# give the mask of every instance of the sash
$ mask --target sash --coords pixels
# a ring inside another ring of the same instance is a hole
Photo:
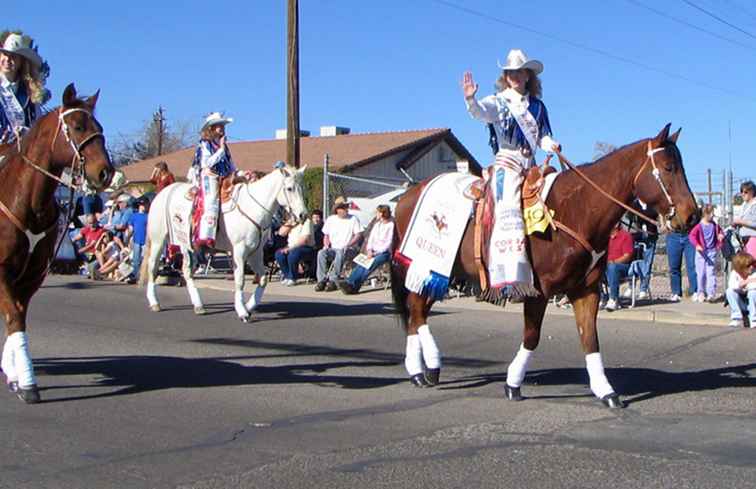
[[[510,102],[510,100],[504,97],[505,103],[509,111],[517,123],[528,143],[532,154],[535,155],[538,145],[538,139],[539,131],[538,124],[533,115],[529,110],[527,106],[514,106]]]
[[[9,87],[0,85],[0,104],[10,124],[13,133],[19,132],[26,129],[26,120],[24,110],[13,91]]]

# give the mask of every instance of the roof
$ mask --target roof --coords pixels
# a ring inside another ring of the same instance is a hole
[[[411,154],[420,152],[425,148],[444,140],[454,151],[470,162],[471,171],[480,170],[480,165],[447,127],[434,129],[341,135],[322,137],[300,137],[300,155],[301,165],[322,166],[325,153],[329,154],[329,167],[335,169],[353,169],[403,151],[412,150]],[[269,172],[276,161],[286,159],[286,139],[281,139],[238,142],[228,143],[238,169]],[[172,173],[180,177],[186,175],[193,159],[195,148],[191,147],[158,157],[148,159],[120,168],[130,182],[149,180],[155,164],[159,161],[165,161]],[[415,161],[403,161],[403,166],[408,167]]]

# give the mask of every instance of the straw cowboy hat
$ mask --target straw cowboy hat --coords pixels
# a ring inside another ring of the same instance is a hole
[[[214,125],[221,124],[225,125],[233,122],[233,118],[225,117],[222,113],[218,112],[213,112],[207,116],[203,124],[202,129],[203,130]]]
[[[543,65],[540,61],[532,59],[528,59],[527,55],[520,49],[511,49],[507,56],[507,61],[506,65],[502,65],[499,61],[498,66],[503,70],[509,70],[530,69],[537,75],[543,71]]]
[[[30,37],[14,33],[10,33],[5,40],[0,48],[0,52],[22,56],[38,69],[42,66],[43,61],[37,52]]]
[[[347,209],[349,208],[349,204],[343,196],[338,196],[334,201],[333,205],[333,209],[334,213],[337,209],[342,208]]]

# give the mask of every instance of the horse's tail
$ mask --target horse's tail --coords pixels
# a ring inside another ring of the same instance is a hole
[[[404,286],[406,271],[406,266],[394,255],[391,260],[390,271],[392,297],[397,317],[402,328],[407,331],[409,316],[409,309],[407,303],[409,292]],[[399,239],[397,230],[395,224],[394,228],[392,249],[397,251]]]
[[[147,284],[148,280],[148,273],[152,274],[152,270],[149,270],[149,264],[151,252],[151,247],[152,241],[148,232],[142,256],[142,261],[140,267],[138,285],[143,287]]]

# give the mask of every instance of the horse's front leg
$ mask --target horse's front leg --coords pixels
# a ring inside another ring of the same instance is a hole
[[[259,280],[258,284],[249,300],[246,304],[246,309],[251,312],[255,310],[260,304],[266,287],[268,282],[268,275],[264,264],[262,248],[260,246],[254,253],[250,264],[254,273],[256,274]]]
[[[0,309],[6,320],[6,339],[0,364],[6,376],[8,389],[17,394],[19,398],[30,404],[39,402],[40,398],[28,345],[28,340],[26,332],[26,315],[29,299],[19,298],[15,290],[10,286],[7,271],[3,269],[0,273]]]
[[[508,368],[505,386],[505,395],[507,399],[514,401],[518,401],[522,400],[521,391],[521,387],[528,369],[528,365],[534,351],[537,347],[539,343],[542,324],[547,304],[547,299],[541,296],[537,297],[527,297],[524,303],[524,319],[523,340],[517,353]]]
[[[192,303],[195,314],[200,315],[206,314],[206,310],[204,306],[197,287],[192,276],[192,260],[190,259],[191,253],[189,249],[182,249],[182,253],[184,258],[182,262],[182,273],[184,277],[188,294]]]
[[[234,308],[240,320],[244,322],[249,322],[250,317],[250,313],[244,302],[245,268],[245,264],[247,256],[247,248],[244,242],[242,241],[234,244],[232,253],[234,273],[234,282],[235,286],[234,293]]]
[[[599,348],[599,344],[597,328],[597,318],[600,296],[598,285],[579,291],[574,291],[567,294],[573,305],[578,330],[583,350],[586,356],[586,364],[589,376],[591,392],[607,406],[611,408],[623,408],[624,404],[616,393],[606,377],[603,363]]]
[[[405,367],[409,375],[411,384],[418,387],[425,387],[437,385],[440,377],[441,361],[441,354],[427,323],[427,319],[433,302],[416,293],[408,293],[407,303],[409,311],[409,316],[406,334],[406,344]]]

